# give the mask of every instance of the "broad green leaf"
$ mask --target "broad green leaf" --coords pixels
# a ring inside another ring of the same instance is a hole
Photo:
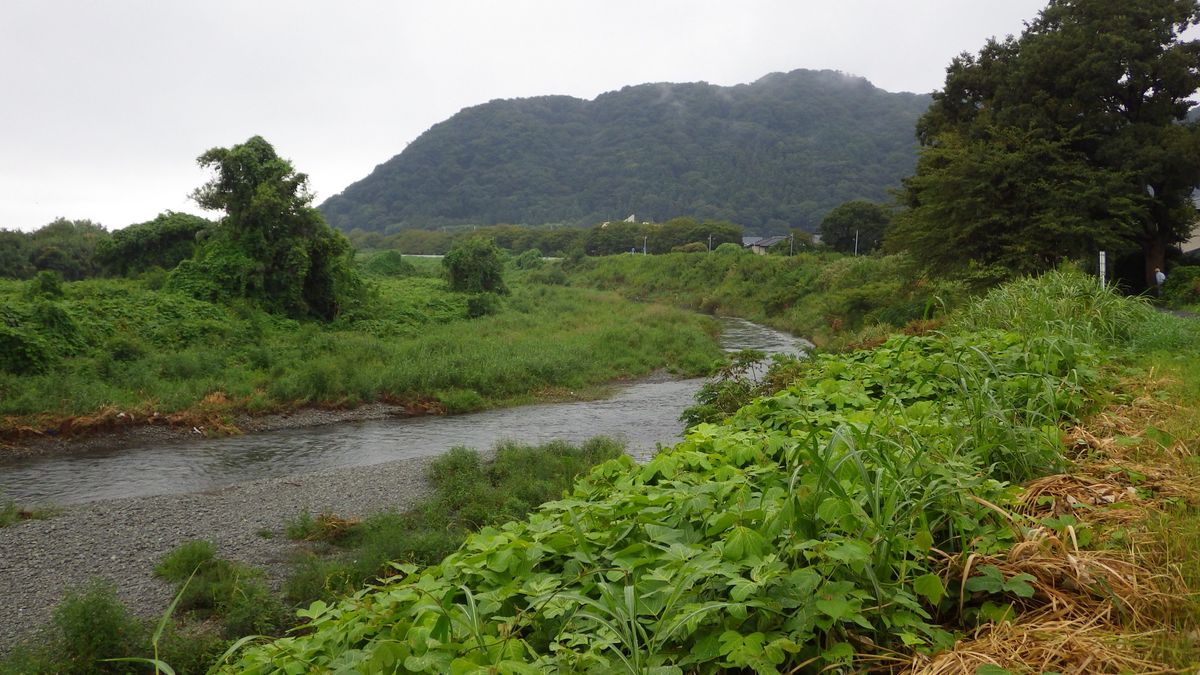
[[[927,551],[933,546],[933,537],[928,529],[922,529],[914,535],[914,542],[919,551]]]
[[[852,659],[855,653],[852,645],[846,642],[838,642],[821,652],[822,659],[828,662],[847,662]]]
[[[825,550],[825,555],[835,560],[851,565],[865,564],[870,561],[872,550],[868,544],[862,541],[856,540],[848,540]]]
[[[848,618],[856,612],[856,607],[850,602],[841,598],[827,598],[823,599],[818,599],[815,603],[816,607],[822,612],[833,619],[840,621]]]
[[[940,603],[946,592],[942,580],[938,575],[932,574],[925,574],[915,579],[913,583],[913,588],[914,592],[928,600],[932,605],[936,605]]]

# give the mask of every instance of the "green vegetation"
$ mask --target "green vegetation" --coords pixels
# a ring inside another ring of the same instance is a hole
[[[96,261],[108,274],[118,276],[134,276],[154,269],[169,270],[194,255],[197,240],[202,232],[210,231],[215,224],[206,219],[183,213],[166,212],[151,221],[131,225],[116,231],[97,245],[95,256]]]
[[[13,500],[0,500],[0,527],[7,527],[26,520],[40,520],[52,517],[56,514],[57,509],[46,507],[31,509],[18,506]]]
[[[1200,312],[1200,266],[1180,266],[1172,269],[1164,286],[1162,300],[1165,305],[1172,308]]]
[[[213,169],[216,175],[192,195],[201,208],[226,211],[226,215],[192,258],[181,263],[170,274],[166,286],[204,300],[227,302],[236,299],[250,299],[271,311],[297,318],[311,317],[328,321],[363,300],[361,283],[351,266],[351,248],[345,237],[330,228],[317,210],[309,205],[312,198],[307,191],[307,175],[296,172],[290,162],[277,156],[272,145],[257,136],[230,148],[212,148],[197,159],[201,167]]]
[[[494,314],[468,320],[468,297],[448,290],[445,281],[430,277],[376,277],[377,294],[368,311],[347,313],[331,324],[302,323],[268,313],[248,303],[218,304],[167,291],[154,291],[132,280],[92,280],[42,288],[31,282],[0,281],[0,414],[4,431],[55,428],[68,432],[147,420],[202,426],[211,432],[226,428],[233,412],[263,412],[313,404],[350,406],[367,401],[386,401],[455,412],[573,391],[662,368],[695,374],[707,372],[719,358],[713,322],[676,310],[630,303],[610,294],[521,283]],[[436,267],[437,261],[416,260],[421,266]]]
[[[101,658],[137,656],[146,652],[148,632],[142,622],[131,616],[117,598],[111,585],[97,581],[87,586],[70,592],[55,610],[49,627],[38,641],[19,647],[0,663],[0,674],[25,675],[32,673],[54,673],[88,675],[96,673],[128,673],[129,666],[99,662]]]
[[[598,466],[565,499],[544,505],[525,520],[483,529],[440,563],[425,569],[400,564],[398,576],[335,604],[317,602],[303,612],[311,631],[249,650],[233,668],[238,672],[280,672],[296,664],[318,669],[332,667],[425,672],[528,671],[674,672],[725,669],[808,672],[829,668],[860,670],[903,654],[936,652],[953,646],[955,633],[1002,614],[1019,617],[1036,612],[1048,582],[1007,560],[1005,551],[1047,537],[1039,517],[1027,517],[1013,484],[1059,470],[1067,464],[1060,426],[1077,424],[1104,401],[1095,398],[1116,385],[1114,365],[1128,349],[1147,349],[1145,329],[1160,331],[1150,340],[1168,349],[1182,344],[1178,330],[1169,335],[1158,327],[1176,319],[1156,314],[1140,302],[1118,299],[1077,273],[1060,272],[1000,291],[939,335],[894,337],[876,349],[810,358],[787,389],[749,404],[722,425],[700,424],[681,443],[640,467],[623,457]],[[1091,576],[1075,574],[1073,594],[1092,603],[1111,603],[1114,579],[1093,566]],[[1076,565],[1088,565],[1093,553],[1080,551]]]
[[[462,224],[539,223],[591,224],[636,216],[641,220],[664,220],[687,213],[701,219],[733,221],[761,234],[785,232],[790,226],[814,229],[825,213],[842,202],[860,198],[882,200],[915,165],[914,122],[929,107],[929,96],[880,91],[865,80],[829,71],[798,71],[770,74],[751,84],[723,88],[705,83],[639,85],[600,95],[592,102],[558,95],[495,101],[465,109],[427,131],[372,173],[320,205],[334,227],[390,233],[398,229]]]
[[[890,250],[907,250],[924,265],[942,270],[960,269],[972,262],[1020,272],[1044,271],[1065,259],[1088,261],[1103,249],[1116,258],[1129,253],[1142,257],[1142,273],[1130,275],[1137,288],[1152,286],[1153,268],[1163,268],[1167,249],[1188,237],[1197,217],[1191,195],[1200,182],[1200,126],[1183,123],[1192,103],[1188,100],[1200,87],[1199,41],[1185,39],[1185,31],[1200,22],[1200,4],[1192,0],[1151,0],[1131,4],[1122,0],[1054,1],[1017,37],[989,41],[977,55],[963,54],[950,64],[945,86],[916,127],[923,147],[916,174],[905,181],[906,206],[887,242]]]
[[[95,258],[97,249],[109,235],[104,227],[89,220],[72,221],[61,218],[31,233],[0,230],[0,278],[25,279],[32,278],[38,271],[54,271],[69,280],[78,280],[96,275],[101,268]]]
[[[622,455],[621,444],[599,437],[577,447],[558,441],[535,447],[508,442],[497,447],[493,458],[485,461],[479,453],[460,447],[433,462],[428,475],[434,493],[405,512],[385,511],[361,522],[303,513],[285,526],[289,538],[330,544],[319,552],[301,553],[286,584],[287,607],[320,599],[331,600],[362,588],[364,583],[395,573],[392,560],[433,564],[459,546],[468,534],[480,528],[520,519],[542,503],[563,496],[576,478],[597,464]],[[220,558],[213,543],[196,539],[180,545],[162,560],[153,573],[177,585],[177,596],[152,635],[147,623],[132,617],[117,598],[111,585],[97,582],[69,594],[55,611],[53,623],[36,639],[18,646],[0,662],[0,674],[130,672],[129,662],[152,663],[144,657],[153,650],[155,659],[179,673],[204,673],[221,659],[223,654],[258,635],[279,635],[296,622],[282,600],[267,588],[261,571]],[[120,666],[107,659],[124,659]]]
[[[474,237],[455,244],[442,259],[442,263],[447,273],[450,289],[457,292],[506,294],[508,290],[503,280],[503,264],[500,257],[500,252],[494,241],[478,237]]]
[[[881,205],[861,200],[855,200],[841,205],[832,210],[821,222],[820,229],[822,243],[836,251],[844,253],[867,254],[881,247],[887,228],[891,225],[892,215]]]
[[[906,256],[871,256],[849,257],[826,253],[806,253],[793,256],[757,256],[743,251],[740,246],[725,249],[723,245],[711,254],[671,254],[659,256],[618,256],[581,260],[568,268],[570,283],[620,292],[632,298],[672,304],[707,313],[739,316],[808,337],[820,347],[881,339],[887,333],[960,301],[966,294],[966,287],[958,282],[930,280],[919,273],[917,266]]]
[[[231,638],[252,634],[272,634],[287,626],[288,614],[280,600],[271,593],[258,570],[217,557],[214,545],[209,541],[195,540],[184,543],[167,556],[155,569],[155,575],[177,584],[176,607],[196,620],[218,616],[224,625],[226,637]]]
[[[742,227],[723,221],[702,221],[688,217],[678,217],[663,223],[604,222],[589,228],[571,227],[533,227],[506,225],[475,227],[444,228],[437,230],[405,229],[390,235],[353,229],[348,236],[355,245],[364,249],[395,249],[411,254],[444,254],[467,239],[480,237],[494,241],[497,246],[515,255],[535,250],[559,257],[584,253],[591,255],[607,255],[645,250],[650,254],[668,253],[688,245],[698,251],[728,243],[741,245]]]
[[[304,513],[287,525],[288,537],[334,544],[334,550],[300,556],[285,587],[289,602],[305,605],[316,600],[330,601],[361,589],[366,582],[395,574],[393,562],[433,565],[459,547],[468,534],[484,526],[496,526],[525,517],[534,508],[567,492],[577,477],[599,463],[622,455],[622,445],[599,437],[576,447],[558,441],[537,447],[508,443],[497,446],[493,460],[485,462],[478,453],[459,446],[431,464],[429,478],[435,493],[404,513],[390,512],[378,514],[359,522],[345,521],[327,513],[316,518]]]

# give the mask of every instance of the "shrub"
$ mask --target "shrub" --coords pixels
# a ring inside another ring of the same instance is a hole
[[[39,335],[0,322],[0,371],[21,375],[33,374],[45,372],[54,360],[50,344]]]
[[[508,293],[502,275],[503,268],[499,250],[493,240],[473,237],[455,244],[442,259],[442,263],[447,273],[451,289],[460,292],[480,293],[484,292],[501,293]]]
[[[386,250],[372,257],[363,264],[363,269],[368,273],[380,276],[395,277],[403,277],[412,276],[417,273],[416,267],[410,262],[404,259],[400,252],[392,250]]]
[[[262,572],[215,556],[215,547],[210,541],[194,540],[186,542],[167,555],[154,570],[157,575],[179,585],[178,609],[196,612],[200,617],[218,616],[224,619],[227,636],[234,637],[251,633],[266,633],[275,631],[285,623],[285,613],[278,599],[273,596],[261,580]]]
[[[1163,287],[1163,301],[1167,306],[1176,308],[1200,304],[1200,266],[1181,266],[1173,269]]]
[[[182,544],[166,556],[155,568],[155,574],[169,581],[180,583],[184,582],[195,573],[199,574],[201,569],[215,560],[215,547],[212,542],[205,540],[191,540]]]
[[[544,266],[530,273],[527,279],[532,282],[550,285],[562,286],[567,285],[568,279],[566,274],[563,269],[561,264]]]
[[[58,673],[124,673],[129,671],[128,664],[100,662],[100,659],[142,656],[146,646],[147,632],[145,626],[130,614],[118,599],[111,584],[97,580],[82,588],[70,592],[53,612],[52,628],[55,638],[55,650],[62,666]]]
[[[497,296],[490,293],[482,293],[469,297],[467,303],[467,317],[472,319],[495,314],[500,310],[501,304]]]
[[[544,263],[542,252],[535,248],[524,251],[513,259],[513,264],[516,269],[527,270],[534,270],[542,268]]]
[[[25,296],[30,299],[41,297],[55,299],[64,297],[63,284],[63,276],[56,270],[40,270],[28,283]]]

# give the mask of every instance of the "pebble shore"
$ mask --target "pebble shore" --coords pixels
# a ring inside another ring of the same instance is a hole
[[[219,556],[263,569],[274,586],[286,576],[287,561],[304,545],[287,539],[282,532],[287,522],[302,512],[331,512],[343,517],[361,517],[392,509],[403,510],[430,492],[425,473],[433,457],[363,467],[261,480],[200,493],[119,499],[71,505],[50,519],[25,521],[0,530],[0,652],[6,651],[22,638],[30,636],[50,618],[53,608],[67,591],[97,577],[113,582],[121,599],[134,613],[147,617],[159,617],[172,599],[172,586],[153,576],[153,568],[166,554],[187,540],[204,539],[214,542]]]

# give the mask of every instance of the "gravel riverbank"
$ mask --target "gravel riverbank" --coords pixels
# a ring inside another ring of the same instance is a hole
[[[122,600],[137,614],[151,618],[160,615],[171,599],[172,587],[153,576],[153,567],[170,551],[187,540],[205,539],[215,542],[219,556],[263,568],[274,585],[285,576],[287,559],[302,546],[282,535],[285,522],[305,510],[314,513],[331,512],[344,517],[360,517],[394,508],[405,509],[430,492],[425,476],[431,457],[356,468],[255,481],[201,493],[108,500],[70,506],[51,519],[26,521],[0,530],[0,653],[45,623],[64,592],[97,577],[113,581]]]

